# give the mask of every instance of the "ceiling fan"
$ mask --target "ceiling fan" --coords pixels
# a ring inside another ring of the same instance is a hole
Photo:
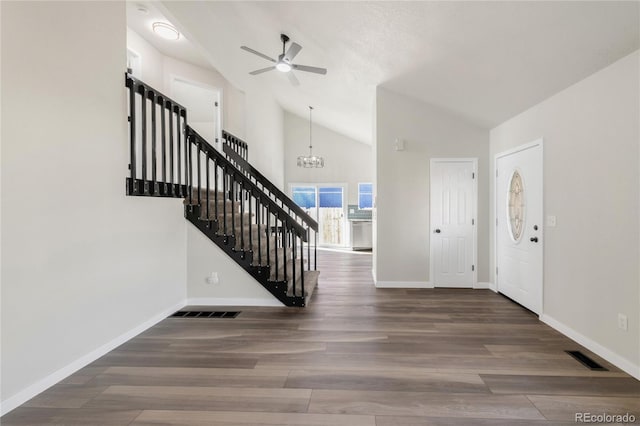
[[[241,46],[242,49],[275,63],[276,65],[250,72],[251,75],[257,75],[275,69],[284,73],[287,73],[290,81],[294,86],[299,86],[299,81],[293,73],[293,70],[309,72],[323,75],[327,73],[327,69],[323,68],[294,64],[291,62],[303,47],[293,41],[286,52],[285,51],[287,42],[291,39],[286,34],[281,34],[280,37],[283,44],[282,53],[278,57],[278,61],[264,54],[246,46]]]

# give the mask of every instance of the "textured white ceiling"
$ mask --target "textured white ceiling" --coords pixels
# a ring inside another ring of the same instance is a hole
[[[180,28],[195,45],[205,51],[211,64],[241,90],[256,84],[272,92],[284,108],[303,117],[307,117],[308,105],[314,105],[314,121],[363,142],[371,143],[375,89],[378,85],[448,110],[485,127],[490,128],[639,48],[639,2],[518,2],[450,2],[217,2],[164,1],[160,6],[169,19]],[[291,87],[285,75],[275,71],[250,77],[247,72],[270,65],[267,61],[241,50],[242,44],[276,57],[281,49],[279,35],[282,31],[304,47],[294,62],[329,68],[326,76],[298,72],[300,87]]]

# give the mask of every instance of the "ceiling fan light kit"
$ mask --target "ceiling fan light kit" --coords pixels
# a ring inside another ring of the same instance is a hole
[[[267,55],[246,46],[241,46],[242,49],[274,63],[275,65],[265,68],[256,70],[248,73],[252,75],[258,75],[275,69],[283,73],[287,73],[290,81],[293,86],[298,86],[299,82],[292,71],[294,70],[298,71],[309,72],[324,75],[327,73],[327,69],[323,68],[295,64],[291,62],[303,47],[293,41],[287,50],[286,46],[290,39],[287,35],[281,33],[280,37],[283,45],[281,54],[279,54],[277,60]]]
[[[297,166],[305,168],[324,168],[324,161],[323,157],[313,155],[312,150],[312,113],[313,107],[309,106],[309,113],[310,117],[309,122],[309,156],[299,156],[297,159]]]

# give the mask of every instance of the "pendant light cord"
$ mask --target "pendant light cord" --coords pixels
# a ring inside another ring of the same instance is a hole
[[[310,157],[312,157],[312,113],[313,107],[311,106],[309,106],[310,114],[310,118],[309,125],[310,129],[309,133],[310,137],[310,146],[309,144],[310,152]]]

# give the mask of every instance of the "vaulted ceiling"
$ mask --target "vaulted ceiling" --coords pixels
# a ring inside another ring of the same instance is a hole
[[[440,107],[487,128],[492,127],[639,48],[639,2],[593,2],[450,1],[408,2],[219,2],[164,1],[161,5],[163,11],[207,57],[210,63],[235,85],[242,89],[256,85],[271,91],[283,108],[306,117],[309,105],[314,105],[314,120],[332,129],[366,143],[371,143],[376,86],[380,86]],[[298,72],[300,87],[292,87],[285,75],[275,71],[251,77],[249,71],[268,66],[269,62],[239,49],[242,44],[276,57],[281,50],[279,33],[285,33],[304,47],[294,62],[329,68],[326,76]]]

